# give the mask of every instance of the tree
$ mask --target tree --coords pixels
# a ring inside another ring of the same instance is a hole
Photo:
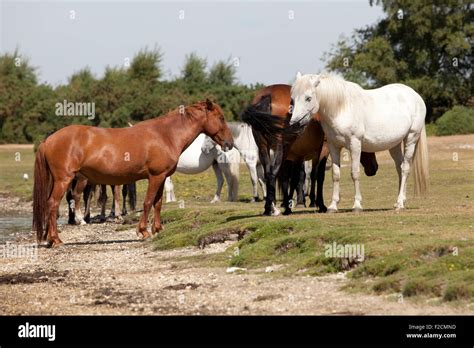
[[[130,101],[130,94],[128,89],[130,78],[129,73],[125,68],[121,67],[120,68],[107,66],[103,77],[98,81],[96,91],[96,117],[101,127],[125,127],[130,120],[129,117],[123,119],[117,116],[114,112]],[[121,115],[123,115],[123,109],[122,111]]]
[[[27,140],[24,135],[25,121],[22,117],[28,104],[28,100],[31,99],[32,93],[37,85],[36,68],[31,66],[28,59],[15,50],[13,54],[5,54],[0,57],[0,142],[26,142]]]
[[[207,63],[206,59],[198,57],[196,53],[192,53],[187,55],[185,59],[185,63],[182,72],[182,76],[183,80],[187,83],[194,84],[205,84],[207,77],[206,69]]]
[[[232,85],[236,80],[236,69],[230,60],[225,61],[220,61],[214,64],[210,70],[208,80],[210,84],[219,85]]]
[[[162,78],[162,68],[161,70],[162,56],[163,56],[159,48],[155,47],[153,50],[149,50],[146,48],[139,51],[137,55],[135,55],[130,65],[129,73],[132,80],[133,79],[139,80],[142,82],[147,82],[156,83],[158,79]]]
[[[151,51],[144,49],[135,55],[129,67],[106,67],[103,77],[97,79],[88,67],[78,70],[68,78],[67,83],[54,88],[47,84],[38,84],[35,70],[28,61],[17,52],[0,56],[0,142],[14,142],[18,143],[33,142],[37,144],[49,133],[71,124],[84,124],[105,127],[127,127],[129,121],[133,124],[140,121],[165,114],[181,105],[187,105],[209,98],[217,102],[223,109],[227,120],[237,119],[244,107],[248,105],[256,88],[261,86],[248,86],[236,84],[235,70],[229,61],[221,61],[213,65],[208,76],[206,72],[206,61],[193,54],[187,56],[183,69],[183,76],[170,81],[161,80],[161,53],[156,49]],[[95,103],[95,118],[83,117],[62,117],[56,114],[56,104],[66,102]]]
[[[390,83],[399,82],[407,84],[419,92],[426,102],[428,111],[428,120],[433,121],[454,104],[466,104],[469,98],[473,94],[472,75],[473,56],[472,51],[474,28],[474,15],[469,1],[447,0],[442,2],[428,3],[422,0],[370,0],[370,5],[381,5],[387,16],[374,25],[356,30],[352,37],[340,40],[332,50],[326,54],[327,68],[340,73],[347,79],[351,79],[367,87],[377,87]]]

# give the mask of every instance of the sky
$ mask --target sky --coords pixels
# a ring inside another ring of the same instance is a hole
[[[323,53],[329,51],[342,35],[350,36],[354,29],[364,27],[374,23],[383,17],[381,7],[371,7],[368,0],[318,1],[190,1],[186,2],[166,1],[55,1],[22,1],[0,0],[0,54],[14,51],[16,47],[38,70],[40,81],[56,85],[67,82],[67,78],[76,71],[87,66],[97,77],[101,77],[106,66],[119,66],[125,64],[141,49],[159,47],[164,54],[162,66],[165,80],[179,76],[186,55],[193,52],[206,59],[210,67],[216,61],[229,59],[237,63],[237,81],[246,84],[261,82],[265,84],[290,83],[297,72],[314,73],[324,70]]]

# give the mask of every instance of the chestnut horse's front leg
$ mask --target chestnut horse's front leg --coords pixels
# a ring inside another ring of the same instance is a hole
[[[138,225],[137,233],[143,240],[151,236],[147,230],[147,224],[149,212],[151,207],[155,200],[156,195],[160,188],[162,193],[162,187],[164,183],[166,176],[164,173],[159,175],[150,177],[148,186],[144,202],[144,208],[142,216]]]

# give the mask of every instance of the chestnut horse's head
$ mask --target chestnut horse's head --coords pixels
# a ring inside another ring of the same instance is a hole
[[[232,134],[225,121],[223,111],[220,106],[208,99],[204,102],[206,111],[206,119],[203,126],[203,132],[210,137],[217,143],[221,146],[221,148],[225,151],[231,150],[233,147],[233,139]]]

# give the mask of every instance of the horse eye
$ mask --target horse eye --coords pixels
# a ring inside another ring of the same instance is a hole
[[[312,96],[307,96],[305,99],[306,102],[310,102],[312,98],[310,97]]]

